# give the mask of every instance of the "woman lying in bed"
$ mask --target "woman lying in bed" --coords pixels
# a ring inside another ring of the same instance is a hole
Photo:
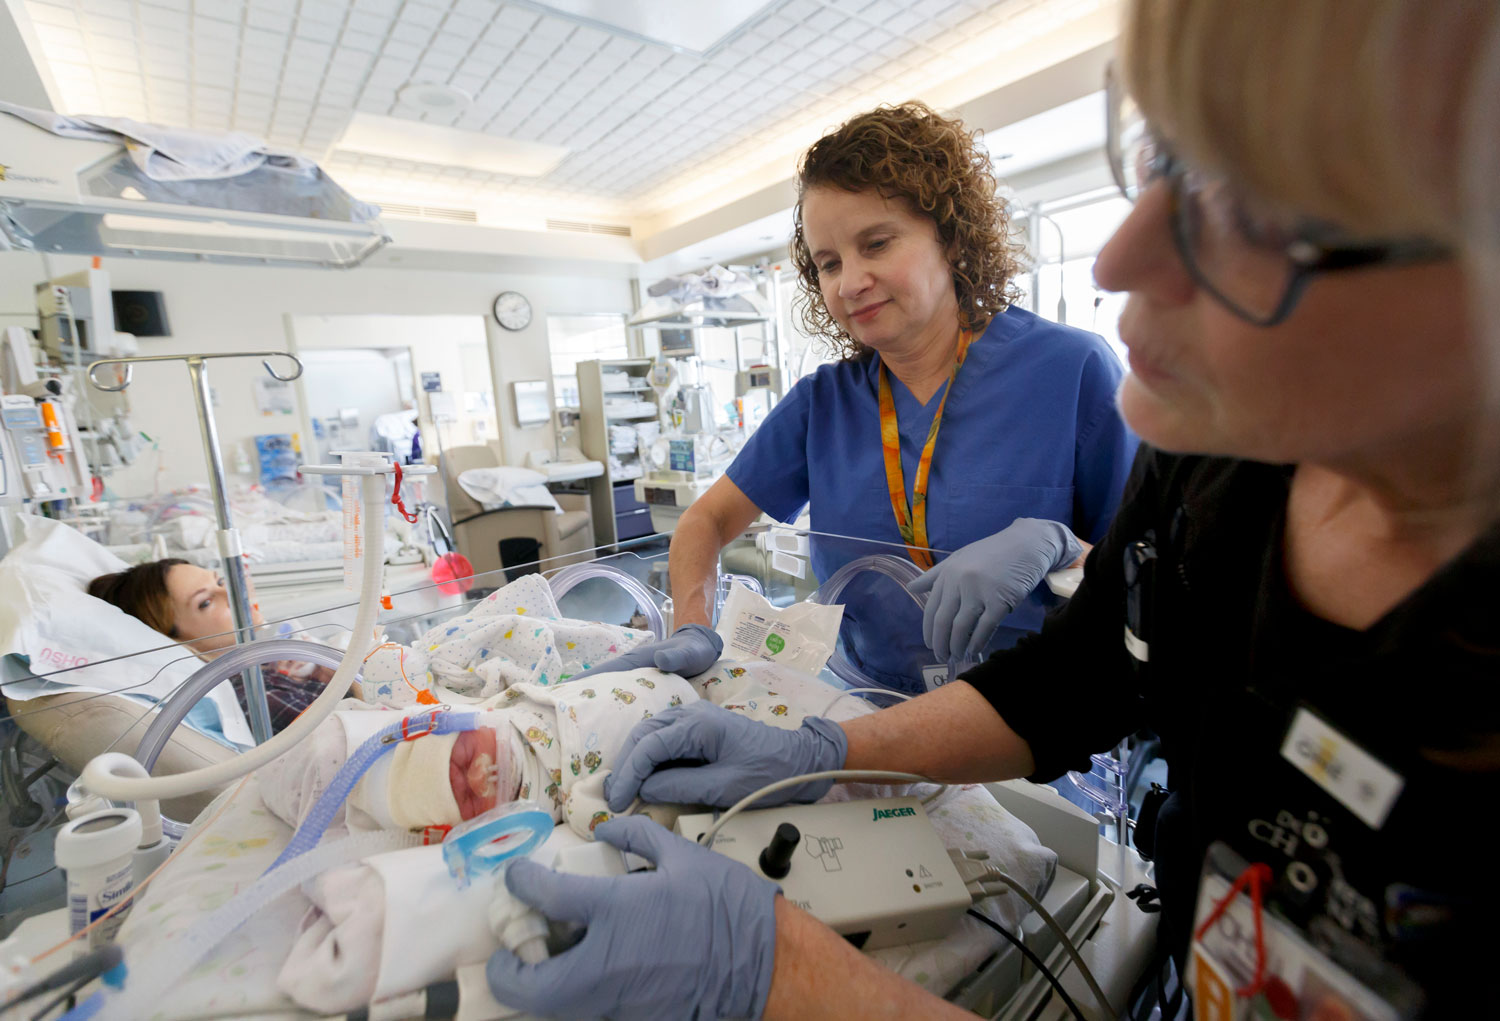
[[[210,660],[235,645],[234,622],[227,592],[220,577],[183,559],[170,558],[136,565],[126,570],[97,577],[88,586],[88,594],[110,603],[172,639],[192,647],[202,659]],[[282,730],[319,695],[334,672],[329,668],[293,661],[283,661],[262,667],[273,732]],[[231,680],[242,709],[247,707],[242,681],[237,677]],[[264,624],[258,608],[251,608],[254,625]]]

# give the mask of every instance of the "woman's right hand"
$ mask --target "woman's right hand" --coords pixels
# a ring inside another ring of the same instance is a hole
[[[570,676],[569,681],[595,674],[652,668],[686,677],[694,677],[712,668],[722,651],[724,641],[712,629],[700,624],[685,624],[667,638],[659,641],[645,643],[620,656]]]
[[[646,802],[728,806],[770,783],[796,775],[844,768],[848,747],[844,731],[836,722],[809,716],[795,732],[777,728],[741,716],[705,701],[667,710],[636,725],[627,737],[603,786],[610,811],[623,814],[638,796]],[[810,781],[769,795],[758,804],[766,806],[795,801],[814,801],[826,794],[833,780]]]

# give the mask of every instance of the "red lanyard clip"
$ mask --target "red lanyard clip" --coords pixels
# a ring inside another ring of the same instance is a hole
[[[1263,931],[1263,890],[1270,886],[1272,877],[1270,867],[1262,863],[1255,863],[1248,866],[1233,883],[1224,897],[1218,901],[1213,910],[1194,933],[1195,940],[1201,941],[1212,926],[1223,915],[1234,898],[1248,886],[1253,909],[1256,956],[1255,971],[1250,985],[1236,990],[1236,994],[1243,998],[1250,998],[1261,992],[1265,985],[1267,960]]]

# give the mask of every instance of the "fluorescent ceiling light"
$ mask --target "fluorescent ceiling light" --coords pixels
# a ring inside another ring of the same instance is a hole
[[[769,5],[766,0],[673,0],[534,0],[529,6],[583,21],[616,33],[696,53],[703,53],[722,42],[737,29]]]
[[[356,112],[334,149],[342,151],[422,163],[434,164],[522,177],[539,177],[551,171],[569,152],[566,148],[397,118]]]

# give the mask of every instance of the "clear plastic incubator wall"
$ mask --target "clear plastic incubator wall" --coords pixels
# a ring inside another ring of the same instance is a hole
[[[484,961],[501,944],[532,960],[567,951],[565,935],[510,899],[498,877],[517,854],[573,871],[625,872],[631,865],[590,837],[608,813],[600,791],[625,732],[644,717],[702,699],[774,726],[796,727],[805,715],[849,719],[905,697],[871,685],[839,641],[842,592],[856,574],[861,597],[887,600],[920,632],[922,604],[903,588],[915,571],[902,548],[776,526],[755,528],[723,550],[718,598],[723,658],[690,680],[648,669],[569,678],[674,626],[666,535],[618,545],[574,566],[527,565],[457,583],[386,592],[379,561],[358,564],[360,592],[292,621],[269,621],[259,639],[208,665],[167,640],[104,663],[46,665],[5,657],[6,711],[0,730],[5,813],[0,819],[0,1014],[48,1017],[326,1016],[370,1009],[369,1017],[515,1017],[485,986]],[[778,883],[875,960],[963,1007],[997,1017],[1070,1017],[1052,983],[1058,980],[1085,1017],[1114,1017],[1151,955],[1152,919],[1119,893],[1149,878],[1149,869],[1115,838],[1124,829],[1119,762],[1102,756],[1095,776],[1077,778],[1094,793],[1092,816],[1045,788],[1021,782],[956,788],[879,777],[837,785],[825,806],[791,806],[805,835]],[[229,678],[248,664],[294,663],[332,670],[324,695],[267,744],[252,746]],[[840,805],[893,798],[919,818],[906,852],[932,878],[927,894]],[[643,805],[660,822],[727,854],[782,817],[749,807],[705,817]],[[820,582],[811,565],[810,542],[839,547],[844,569]],[[377,473],[362,479],[370,521],[387,480]],[[1051,974],[1050,979],[994,929],[1013,933]],[[936,687],[966,665],[952,664],[922,682]]]

